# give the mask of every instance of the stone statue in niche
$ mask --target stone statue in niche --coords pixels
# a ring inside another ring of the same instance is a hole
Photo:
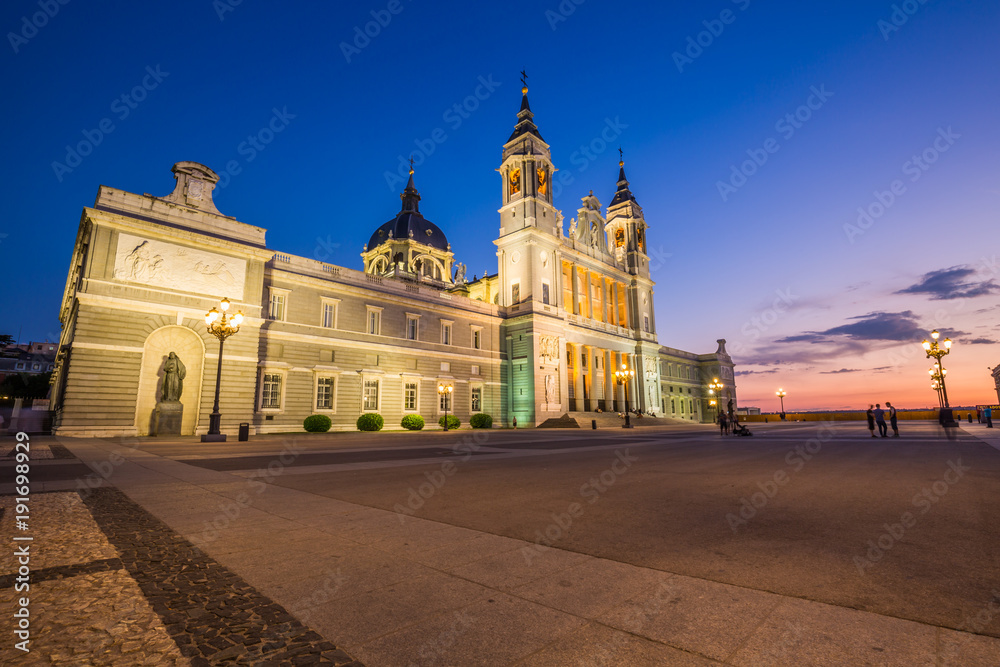
[[[555,381],[554,376],[550,374],[545,376],[544,384],[545,398],[545,402],[550,405],[556,403],[555,388]]]
[[[156,405],[152,418],[151,434],[158,436],[167,435],[181,435],[183,412],[183,404],[179,401],[183,391],[183,381],[186,376],[186,369],[183,363],[175,352],[171,351],[163,365],[163,379],[160,393],[161,399]]]

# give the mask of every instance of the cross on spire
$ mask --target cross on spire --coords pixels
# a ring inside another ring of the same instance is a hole
[[[411,173],[409,174],[413,174],[414,172],[413,168],[414,160],[413,156],[411,155],[409,159],[410,168],[409,172]]]
[[[620,158],[620,166],[623,165],[623,152],[621,146],[620,146],[618,150],[619,150]]]
[[[526,80],[528,76],[523,68],[520,73],[521,77],[521,80],[523,87],[527,86]]]

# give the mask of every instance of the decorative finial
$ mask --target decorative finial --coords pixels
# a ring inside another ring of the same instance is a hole
[[[623,161],[623,152],[621,146],[620,146],[618,150],[619,150],[620,158],[620,167],[623,167],[624,162]]]
[[[523,68],[520,73],[521,74],[522,90],[522,94],[526,94],[528,90],[526,80],[528,76]]]
[[[413,175],[414,171],[413,167],[414,161],[414,159],[412,155],[411,156],[409,160],[410,165],[409,174]]]

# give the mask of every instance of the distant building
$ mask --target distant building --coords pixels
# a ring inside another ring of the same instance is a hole
[[[739,407],[736,411],[739,416],[761,415],[761,409],[758,407]]]
[[[997,394],[998,398],[998,402],[1000,402],[1000,365],[998,365],[992,369],[992,375],[995,383],[995,387]]]
[[[11,346],[7,347],[0,355],[0,383],[10,374],[40,374],[53,371],[56,358],[56,352],[57,344],[47,342],[41,343],[31,342],[33,343]]]
[[[566,229],[561,211],[554,207],[551,180],[556,170],[530,110],[525,87],[515,129],[501,149],[497,272],[467,280],[465,265],[456,262],[445,233],[421,213],[412,169],[398,214],[375,228],[362,253],[363,271],[268,250],[263,229],[221,214],[211,197],[219,176],[205,165],[186,161],[174,164],[175,190],[165,197],[134,194],[101,185],[94,207],[83,210],[60,316],[63,327],[52,400],[58,435],[149,435],[168,353],[174,352],[187,368],[181,393],[183,434],[206,433],[214,396],[219,344],[206,329],[204,314],[226,296],[246,315],[241,331],[225,342],[221,397],[222,428],[231,433],[243,421],[256,433],[301,431],[303,419],[314,413],[328,414],[336,429],[352,430],[360,413],[379,412],[391,429],[407,414],[420,414],[433,426],[446,411],[467,423],[473,413],[490,413],[496,425],[533,426],[569,412],[623,411],[627,394],[630,408],[681,419],[712,422],[706,385],[716,379],[724,383],[723,401],[736,400],[733,364],[721,339],[715,352],[701,355],[659,346],[647,246],[647,223],[626,179],[622,160],[611,204],[605,209],[591,193]],[[634,371],[625,389],[616,383],[615,371]]]

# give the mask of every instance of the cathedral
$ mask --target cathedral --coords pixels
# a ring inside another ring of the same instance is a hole
[[[720,339],[715,353],[697,354],[660,346],[647,247],[650,229],[619,161],[618,181],[606,210],[591,190],[568,225],[553,203],[551,153],[533,119],[525,86],[514,129],[501,150],[497,273],[468,279],[444,232],[424,215],[412,168],[396,216],[375,228],[361,254],[362,271],[267,249],[265,229],[238,221],[217,210],[212,194],[220,176],[202,164],[184,161],[174,165],[175,190],[163,198],[100,186],[95,205],[83,210],[60,313],[62,330],[51,394],[55,434],[103,436],[208,433],[214,398],[218,394],[222,433],[233,434],[245,422],[252,433],[301,432],[306,416],[327,414],[336,430],[354,430],[360,414],[377,412],[392,429],[407,415],[421,415],[432,429],[446,412],[466,424],[478,412],[493,416],[493,426],[528,427],[624,411],[626,406],[662,421],[712,422],[718,409],[736,402],[733,363]],[[221,346],[206,324],[206,314],[224,299],[244,316],[239,330]],[[163,420],[167,401],[174,417]],[[630,371],[619,384],[616,371]]]

